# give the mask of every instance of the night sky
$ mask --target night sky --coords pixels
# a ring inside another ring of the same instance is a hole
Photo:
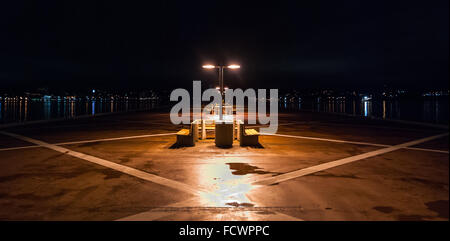
[[[192,86],[192,80],[203,80],[206,85],[214,85],[218,75],[213,71],[202,70],[201,65],[208,63],[240,64],[242,68],[237,71],[224,73],[226,84],[231,88],[377,88],[383,86],[403,87],[448,88],[449,26],[449,1],[269,1],[143,1],[139,3],[128,1],[2,1],[0,8],[1,27],[0,50],[0,88],[29,88],[44,87],[73,89],[80,88],[144,88],[167,89]]]

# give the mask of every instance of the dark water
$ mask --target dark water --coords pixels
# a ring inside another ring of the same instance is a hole
[[[347,100],[343,99],[311,100],[303,100],[296,102],[280,102],[280,111],[292,111],[305,110],[319,112],[342,113],[359,116],[374,117],[384,119],[389,119],[404,120],[440,124],[448,124],[449,120],[449,106],[448,97],[443,97],[439,98],[402,99],[396,100]]]
[[[305,100],[290,102],[280,102],[280,112],[292,112],[303,110],[321,112],[343,113],[353,115],[382,118],[383,119],[393,119],[414,121],[441,124],[448,124],[449,120],[449,106],[448,97],[430,98],[397,100],[370,100],[366,101],[335,99],[317,100]],[[36,120],[44,120],[60,118],[68,118],[85,115],[92,115],[100,113],[120,112],[138,110],[147,110],[156,108],[161,106],[153,100],[102,100],[91,101],[87,100],[63,100],[59,101],[53,100],[44,101],[18,100],[0,100],[0,124],[31,121]]]
[[[35,101],[27,99],[22,100],[18,99],[14,100],[0,100],[0,124],[23,122],[38,120],[45,120],[61,118],[71,118],[76,116],[91,115],[102,113],[120,112],[138,110],[144,110],[156,108],[159,105],[153,100],[130,100],[132,101],[120,100],[61,100]]]

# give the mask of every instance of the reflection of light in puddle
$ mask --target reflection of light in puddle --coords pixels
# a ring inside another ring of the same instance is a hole
[[[198,173],[199,182],[208,186],[209,191],[201,194],[202,201],[206,203],[206,205],[215,207],[246,206],[253,206],[246,195],[252,188],[252,186],[248,181],[246,175],[233,175],[228,165],[224,163],[217,163],[213,164],[205,164],[200,166]]]

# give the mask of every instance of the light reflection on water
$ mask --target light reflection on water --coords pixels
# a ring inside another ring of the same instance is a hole
[[[448,98],[442,99],[425,99],[403,100],[346,100],[336,99],[332,100],[316,99],[312,101],[302,100],[297,102],[281,101],[279,108],[281,112],[286,111],[293,111],[304,110],[322,112],[346,113],[346,114],[380,118],[385,119],[398,119],[434,123],[447,124],[449,120],[449,111]],[[8,123],[61,118],[69,118],[82,115],[92,115],[100,113],[117,112],[135,110],[153,109],[158,106],[157,102],[149,100],[139,101],[98,100],[86,101],[88,100],[32,101],[27,99],[17,100],[6,100],[0,100],[0,123]]]
[[[368,117],[370,113],[371,115],[371,103],[372,105],[371,101],[363,101],[364,109],[363,115],[367,117],[367,115]],[[342,112],[340,113],[344,113],[346,112]]]
[[[138,101],[140,100],[126,101],[102,100],[59,100],[54,100],[34,101],[26,99],[18,99],[16,100],[0,100],[0,123],[6,123],[23,122],[37,120],[45,120],[61,118],[70,118],[83,115],[92,115],[100,113],[118,112],[134,110],[143,110],[156,108],[159,103],[149,100]]]
[[[414,121],[443,124],[447,124],[449,120],[449,111],[448,98],[441,99],[419,99],[397,100],[352,100],[332,99],[330,100],[316,99],[312,101],[307,101],[303,100],[298,103],[297,102],[281,101],[279,107],[281,112],[285,111],[290,112],[294,112],[299,110],[303,110],[319,112],[342,113],[359,116],[373,117],[385,119],[394,119]]]

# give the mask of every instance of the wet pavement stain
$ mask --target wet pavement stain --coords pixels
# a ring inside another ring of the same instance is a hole
[[[336,175],[331,173],[323,172],[319,172],[321,173],[316,173],[311,175],[311,176],[322,177],[328,178],[328,177],[345,178],[356,179],[360,179],[360,177],[353,175],[355,174],[347,175]]]
[[[392,213],[395,209],[393,207],[387,206],[377,206],[373,207],[374,210],[384,213]]]
[[[232,174],[235,175],[257,174],[264,174],[273,173],[261,170],[261,168],[247,164],[248,163],[226,163],[232,171]]]
[[[65,155],[64,153],[58,153],[60,154],[56,154],[46,158],[39,162],[42,163],[48,161],[52,161],[57,158],[61,157]]]
[[[272,215],[277,214],[275,212],[267,211],[260,211],[256,212],[257,214],[266,215]]]
[[[88,171],[84,169],[80,170],[76,170],[69,172],[52,172],[50,171],[46,173],[21,173],[9,176],[0,176],[0,183],[6,182],[10,182],[26,180],[32,179],[37,180],[56,180],[66,178],[75,178],[86,173]]]
[[[130,159],[132,158],[126,157],[121,157],[123,158],[119,158],[121,164],[122,163],[127,163],[133,160]]]
[[[430,186],[434,188],[443,188],[447,187],[448,189],[448,183],[438,182],[433,181],[420,178],[401,178],[400,180],[407,182],[414,182],[421,183],[421,184]]]
[[[116,178],[120,178],[121,177],[123,173],[110,169],[102,169],[98,171],[101,172],[104,176],[105,174],[104,180]]]
[[[425,204],[428,208],[428,209],[437,213],[438,213],[438,217],[449,219],[449,200],[436,200],[438,201],[434,201],[425,203]]]
[[[18,200],[24,200],[43,201],[47,201],[50,199],[55,198],[59,198],[65,195],[69,191],[65,189],[46,195],[37,195],[33,193],[10,194],[6,193],[0,193],[0,198]]]
[[[231,203],[226,203],[226,205],[237,207],[253,207],[254,205],[255,204],[247,203],[243,203],[233,202],[229,202]]]
[[[97,189],[97,186],[90,186],[79,190],[77,190],[77,194],[75,191],[75,200],[81,200],[86,197],[88,197],[94,193]]]

